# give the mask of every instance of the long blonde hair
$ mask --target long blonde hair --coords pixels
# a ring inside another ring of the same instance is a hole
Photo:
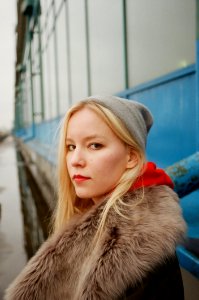
[[[124,143],[129,146],[137,157],[138,164],[134,168],[126,170],[120,179],[115,189],[110,194],[102,213],[101,220],[99,226],[99,234],[103,229],[104,223],[105,225],[107,214],[112,206],[120,215],[120,211],[117,204],[122,201],[121,198],[129,189],[140,174],[145,162],[145,154],[143,150],[133,138],[119,118],[114,115],[110,110],[95,102],[95,100],[89,99],[89,100],[80,102],[71,107],[64,118],[60,132],[60,139],[58,155],[58,201],[54,216],[54,232],[60,228],[77,212],[81,210],[77,204],[77,196],[67,170],[66,161],[67,150],[66,145],[66,139],[68,123],[72,115],[85,107],[89,108],[102,118],[102,119]]]

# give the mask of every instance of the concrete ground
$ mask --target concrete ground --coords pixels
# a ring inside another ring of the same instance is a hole
[[[188,272],[186,270],[182,269],[181,270],[183,280],[185,296],[185,300],[199,300],[199,280]]]

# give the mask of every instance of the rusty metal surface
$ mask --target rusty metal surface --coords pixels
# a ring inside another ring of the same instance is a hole
[[[199,187],[199,152],[196,152],[196,153],[182,160],[167,168],[166,167],[166,171],[175,183],[175,190],[178,194],[181,197],[185,196],[198,189]]]

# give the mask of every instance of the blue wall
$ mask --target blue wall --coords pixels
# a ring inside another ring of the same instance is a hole
[[[198,130],[196,108],[197,107],[195,83],[195,67],[194,65],[184,69],[180,70],[147,83],[147,84],[138,86],[134,89],[130,89],[117,94],[123,97],[139,101],[146,105],[151,111],[154,117],[154,124],[149,134],[147,149],[148,160],[156,161],[162,168],[168,166],[185,157],[189,156],[197,151],[197,134]]]

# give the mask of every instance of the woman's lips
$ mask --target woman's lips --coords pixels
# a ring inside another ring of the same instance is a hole
[[[90,177],[86,177],[78,174],[79,175],[74,175],[73,178],[74,181],[77,182],[82,182],[90,179]]]

